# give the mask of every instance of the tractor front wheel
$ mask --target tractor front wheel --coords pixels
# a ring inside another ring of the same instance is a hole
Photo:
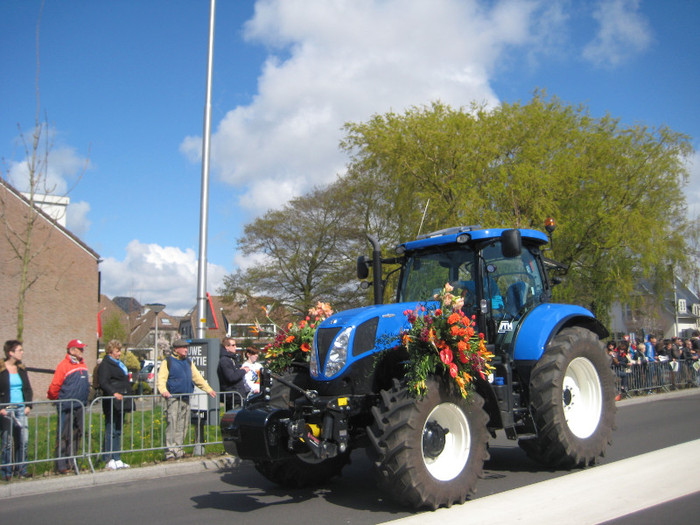
[[[374,422],[367,430],[371,444],[368,450],[375,467],[379,485],[399,502],[416,508],[427,507],[434,509],[464,502],[469,494],[475,491],[476,484],[483,472],[483,463],[488,457],[487,415],[482,408],[484,400],[473,391],[465,401],[450,385],[437,377],[427,380],[427,392],[423,398],[415,399],[396,379],[391,389],[382,391],[380,404],[372,409]]]

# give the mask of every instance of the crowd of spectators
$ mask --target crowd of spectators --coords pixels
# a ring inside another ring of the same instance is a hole
[[[694,331],[689,338],[676,337],[660,340],[654,335],[648,335],[642,342],[626,338],[618,342],[610,340],[607,344],[607,352],[609,356],[611,365],[617,378],[618,393],[616,399],[619,400],[632,389],[644,391],[650,393],[656,388],[665,386],[665,380],[669,379],[671,391],[677,389],[678,375],[681,371],[689,371],[695,385],[700,386],[700,332]]]

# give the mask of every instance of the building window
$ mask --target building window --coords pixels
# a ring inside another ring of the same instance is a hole
[[[686,300],[684,299],[679,299],[678,302],[678,312],[681,313],[686,313],[687,311]]]
[[[693,304],[692,309],[693,315],[697,317],[700,317],[700,304]]]

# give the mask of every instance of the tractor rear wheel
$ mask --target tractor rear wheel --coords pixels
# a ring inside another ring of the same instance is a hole
[[[399,502],[416,508],[425,507],[434,509],[464,502],[469,494],[475,491],[476,483],[483,474],[483,463],[488,457],[487,415],[482,408],[484,399],[472,392],[466,401],[446,382],[438,378],[430,378],[427,382],[427,392],[423,398],[415,399],[396,379],[391,389],[381,391],[381,402],[372,409],[374,423],[367,429],[371,444],[368,450],[375,467],[379,485]]]
[[[520,440],[519,444],[531,458],[549,467],[571,468],[592,465],[598,456],[602,456],[611,439],[616,414],[614,379],[602,344],[594,333],[582,327],[570,327],[564,329],[552,339],[541,358],[532,371],[530,379],[530,406],[537,431],[537,437]]]

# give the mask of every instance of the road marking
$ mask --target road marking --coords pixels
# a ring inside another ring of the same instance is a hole
[[[687,495],[700,492],[700,439],[685,443],[523,487],[477,499],[464,504],[394,520],[386,523],[405,525],[443,525],[447,523],[491,523],[505,506],[508,510],[503,522],[522,524],[562,523],[573,524],[594,524],[620,517]],[[655,490],[618,490],[619,487],[653,487]]]

